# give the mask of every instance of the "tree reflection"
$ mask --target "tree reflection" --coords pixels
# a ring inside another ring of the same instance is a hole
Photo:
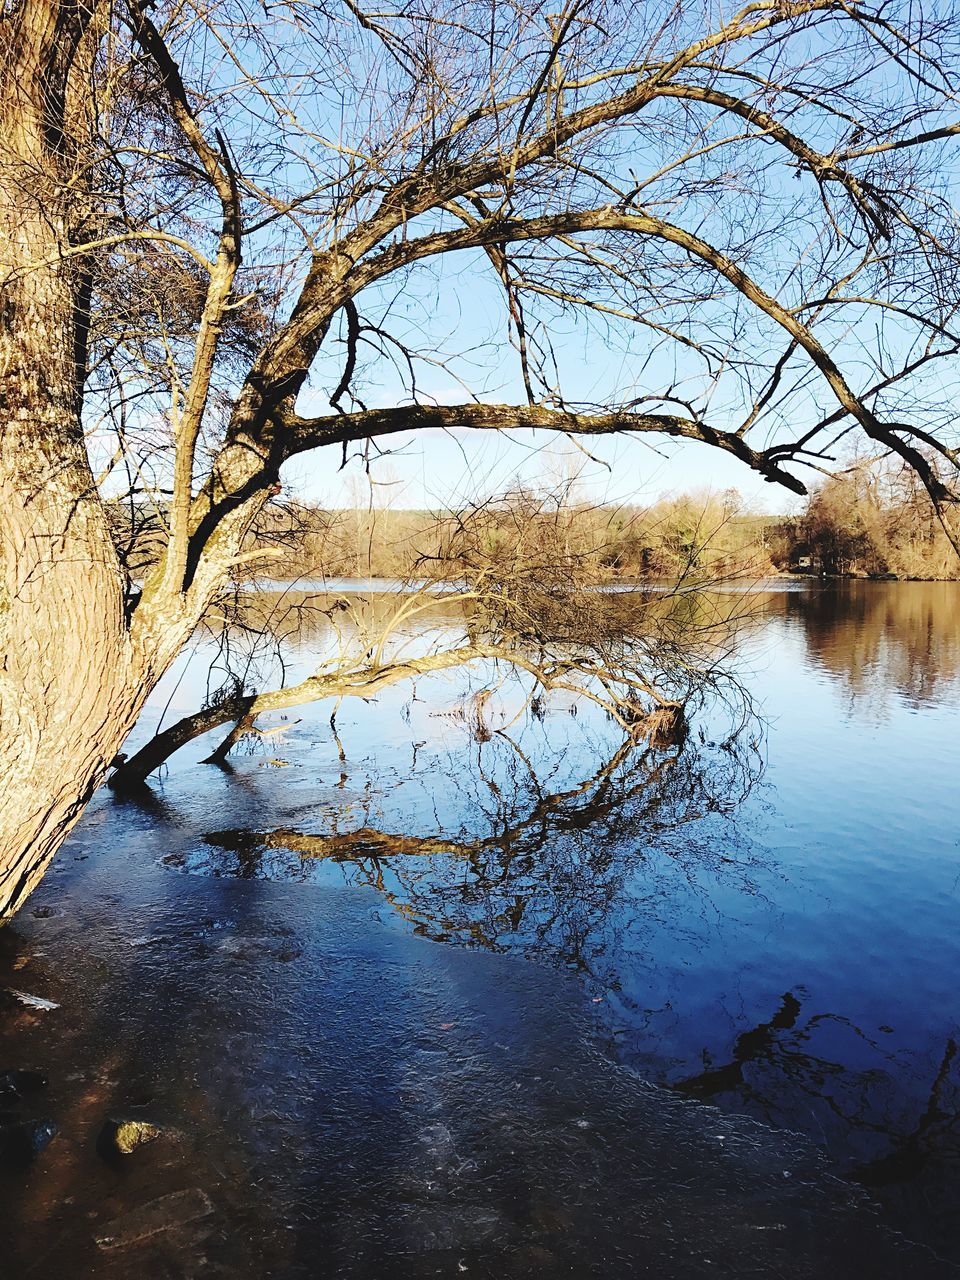
[[[948,1155],[956,1162],[960,1157],[960,1081],[957,1074],[958,1045],[952,1037],[947,1039],[942,1059],[932,1084],[927,1104],[913,1128],[902,1134],[895,1136],[887,1153],[861,1166],[856,1172],[859,1180],[870,1186],[879,1187],[915,1178],[929,1165]]]
[[[568,786],[555,787],[565,752],[534,758],[502,730],[477,743],[472,762],[464,761],[444,779],[447,789],[458,794],[460,812],[468,815],[467,823],[456,830],[390,832],[365,823],[345,831],[312,833],[286,828],[259,832],[235,829],[207,834],[206,844],[219,851],[219,873],[307,879],[316,863],[337,864],[351,883],[371,887],[421,936],[495,951],[520,950],[602,978],[595,968],[620,926],[625,901],[635,892],[637,871],[651,845],[668,833],[713,813],[728,813],[740,804],[763,771],[757,726],[719,742],[690,741],[654,746],[628,738],[589,777]],[[719,863],[723,853],[706,854]]]
[[[424,766],[438,808],[427,822],[422,805],[404,824],[387,822],[363,785],[341,793],[343,805],[329,811],[325,829],[228,830],[209,833],[192,869],[248,877],[315,879],[331,873],[368,888],[415,933],[432,940],[500,952],[513,951],[585,974],[593,991],[606,991],[631,1024],[646,1072],[691,1098],[749,1114],[778,1128],[802,1129],[827,1148],[846,1172],[888,1197],[901,1195],[911,1179],[936,1178],[938,1169],[958,1159],[958,1050],[950,1040],[938,1065],[837,1013],[812,1008],[802,985],[787,991],[761,1021],[729,1031],[723,1009],[704,1013],[703,1043],[730,1047],[703,1051],[700,1070],[691,1070],[690,1044],[679,1061],[669,1026],[675,1020],[691,1028],[692,1010],[679,1006],[672,991],[659,1014],[633,999],[630,981],[646,966],[654,970],[692,930],[690,894],[700,895],[704,917],[719,915],[731,890],[738,901],[758,891],[750,876],[757,865],[727,820],[762,776],[762,753],[755,724],[712,741],[698,734],[666,747],[621,740],[588,776],[572,781],[568,775],[584,753],[545,747],[543,739],[494,731],[442,758],[424,751]],[[738,974],[729,972],[729,993],[738,991]]]
[[[745,1085],[744,1073],[748,1064],[771,1057],[778,1045],[776,1031],[793,1029],[801,1009],[801,1003],[790,991],[783,996],[781,1007],[770,1020],[738,1035],[734,1043],[731,1061],[719,1066],[711,1066],[699,1073],[672,1085],[676,1091],[704,1099],[711,1099],[720,1094],[742,1089]]]
[[[931,1044],[923,1039],[934,1020],[904,1017],[895,1030],[854,1014],[856,1007],[795,949],[745,940],[751,928],[776,929],[780,863],[749,844],[749,821],[727,821],[763,773],[756,725],[706,740],[698,731],[671,745],[616,741],[602,751],[615,727],[529,702],[534,731],[497,728],[495,719],[474,735],[472,711],[454,723],[433,699],[414,711],[414,762],[393,769],[383,746],[368,764],[370,785],[358,780],[358,761],[329,760],[348,785],[334,793],[321,824],[210,833],[194,869],[274,878],[344,879],[371,888],[385,907],[423,937],[458,945],[519,953],[584,973],[603,1025],[624,1060],[688,1097],[750,1115],[779,1129],[802,1130],[827,1149],[845,1174],[855,1177],[891,1205],[909,1201],[905,1222],[935,1216],[931,1239],[952,1214],[960,1164],[960,1052],[947,1024]],[[810,655],[859,701],[895,693],[915,704],[936,700],[960,672],[960,603],[955,586],[864,583],[811,593],[777,592],[761,597],[767,613],[802,627]],[[592,736],[592,771],[575,776],[587,746],[556,746],[569,724]],[[783,977],[751,973],[748,962],[760,955],[783,961]],[[395,799],[413,775],[424,781],[413,802]],[[446,754],[437,746],[441,719],[458,741]],[[756,911],[760,885],[770,889]]]
[[[685,1095],[752,1114],[776,1127],[801,1128],[816,1135],[839,1160],[845,1173],[870,1188],[884,1201],[898,1206],[909,1199],[911,1218],[944,1216],[935,1201],[952,1197],[960,1151],[960,1083],[957,1042],[949,1036],[929,1086],[925,1104],[919,1114],[905,1106],[900,1083],[906,1075],[915,1077],[911,1095],[924,1097],[924,1063],[910,1062],[902,1050],[890,1051],[850,1020],[834,1014],[814,1013],[802,1018],[803,1002],[796,993],[787,991],[773,1017],[737,1035],[729,1059],[717,1064],[705,1053],[703,1070],[674,1082],[671,1088]],[[948,1251],[956,1246],[949,1228],[941,1244]],[[939,1231],[935,1221],[925,1229],[933,1236]]]
[[[785,593],[781,597],[788,617],[801,621],[808,650],[824,669],[841,679],[857,700],[894,691],[915,707],[936,702],[960,674],[960,596],[954,583],[903,583],[891,584],[850,582],[834,584],[827,589]]]

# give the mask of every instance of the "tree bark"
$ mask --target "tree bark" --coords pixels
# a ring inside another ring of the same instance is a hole
[[[0,920],[12,914],[40,879],[51,857],[84,808],[140,708],[149,680],[131,651],[124,617],[121,573],[86,456],[77,411],[77,373],[72,341],[73,283],[55,271],[25,272],[4,293],[5,322],[0,330],[0,543],[3,559],[0,614]],[[0,238],[32,259],[49,248],[50,229],[25,209],[18,227],[10,226],[10,198],[4,201]]]
[[[85,361],[84,269],[81,260],[62,261],[84,215],[82,185],[63,193],[76,159],[65,139],[69,68],[74,62],[92,11],[39,1],[9,10],[0,23],[0,546],[3,574],[0,584],[0,922],[12,915],[39,881],[54,853],[75,823],[136,716],[155,676],[132,648],[127,630],[119,565],[90,468],[79,416]]]

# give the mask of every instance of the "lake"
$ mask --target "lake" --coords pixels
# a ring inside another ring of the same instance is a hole
[[[372,701],[323,702],[263,721],[277,732],[235,753],[230,772],[198,764],[216,738],[194,743],[137,799],[100,794],[22,917],[0,937],[0,984],[54,1001],[49,1011],[9,1001],[0,1033],[1,1066],[41,1068],[50,1084],[18,1105],[57,1124],[61,1132],[28,1170],[3,1173],[16,1275],[350,1275],[886,1275],[952,1275],[960,1254],[956,1209],[960,1187],[960,790],[960,584],[786,582],[755,590],[736,665],[757,711],[733,737],[729,708],[703,707],[682,746],[629,750],[604,714],[562,696],[525,702],[525,687],[484,669],[396,686]],[[195,707],[205,688],[209,651],[203,643],[159,688],[137,737]],[[119,1113],[151,1119],[164,1136],[119,1165],[96,1154],[98,1126]],[[330,646],[322,619],[291,663],[294,677]],[[431,635],[458,625],[440,613]]]

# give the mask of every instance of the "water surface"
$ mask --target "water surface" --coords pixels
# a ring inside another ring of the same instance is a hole
[[[954,1211],[960,1189],[959,838],[954,749],[960,727],[960,588],[954,585],[852,583],[827,589],[793,583],[755,596],[763,615],[744,642],[743,671],[766,719],[730,741],[727,718],[705,711],[682,747],[625,751],[612,725],[587,709],[549,698],[515,719],[522,691],[477,669],[470,681],[425,679],[371,701],[303,708],[225,772],[195,764],[211,743],[195,744],[139,802],[99,796],[41,895],[5,944],[10,986],[39,986],[61,1010],[16,1013],[2,1042],[5,1055],[32,1056],[60,1074],[37,1107],[60,1107],[61,1135],[44,1154],[65,1187],[84,1172],[85,1213],[104,1216],[186,1182],[204,1189],[232,1229],[220,1240],[204,1217],[168,1248],[174,1275],[184,1256],[236,1273],[236,1223],[246,1216],[265,1259],[250,1274],[300,1274],[315,1248],[337,1261],[332,1274],[538,1274],[592,1274],[592,1250],[609,1248],[609,1264],[657,1274],[860,1275],[873,1249],[875,1274],[947,1274],[960,1249]],[[100,1112],[139,1104],[177,1131],[158,1167],[146,1150],[134,1172],[100,1169],[78,1135]],[[151,711],[168,719],[195,706],[201,662],[168,680]],[[861,1196],[869,1196],[889,1226],[939,1254],[940,1263],[896,1256]],[[20,1236],[54,1212],[26,1188],[17,1202]],[[65,1247],[76,1248],[76,1215],[54,1215]],[[490,689],[479,726],[471,692]],[[314,635],[299,661],[324,647]]]

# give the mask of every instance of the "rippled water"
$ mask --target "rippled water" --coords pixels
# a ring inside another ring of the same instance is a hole
[[[129,1274],[129,1254],[106,1251],[40,1183],[46,1175],[96,1222],[162,1194],[201,1191],[216,1211],[151,1236],[155,1274],[239,1274],[238,1230],[256,1242],[249,1274],[311,1274],[311,1249],[325,1254],[334,1274],[590,1274],[599,1247],[616,1274],[862,1275],[949,1274],[948,1265],[898,1257],[875,1231],[857,1194],[825,1180],[830,1172],[866,1188],[891,1225],[947,1258],[960,1259],[955,1207],[960,1189],[959,807],[954,760],[960,727],[960,588],[954,585],[856,583],[828,589],[793,582],[754,597],[763,614],[746,639],[742,667],[766,719],[730,744],[722,716],[705,713],[682,748],[626,752],[603,718],[552,700],[515,719],[520,692],[508,683],[486,700],[481,730],[468,692],[489,686],[490,672],[393,689],[374,702],[303,708],[227,773],[195,764],[210,744],[195,744],[138,802],[99,797],[27,917],[4,940],[0,981],[56,1000],[60,1010],[9,1013],[0,1044],[11,1065],[43,1065],[55,1079],[33,1107],[62,1128],[14,1197],[22,1274],[53,1274],[82,1237],[91,1274]],[[113,1108],[152,1116],[177,1134],[120,1173],[97,1162],[81,1136]],[[198,662],[168,680],[152,711],[170,718],[196,705]],[[31,1261],[31,1230],[58,1228],[44,1260]]]

